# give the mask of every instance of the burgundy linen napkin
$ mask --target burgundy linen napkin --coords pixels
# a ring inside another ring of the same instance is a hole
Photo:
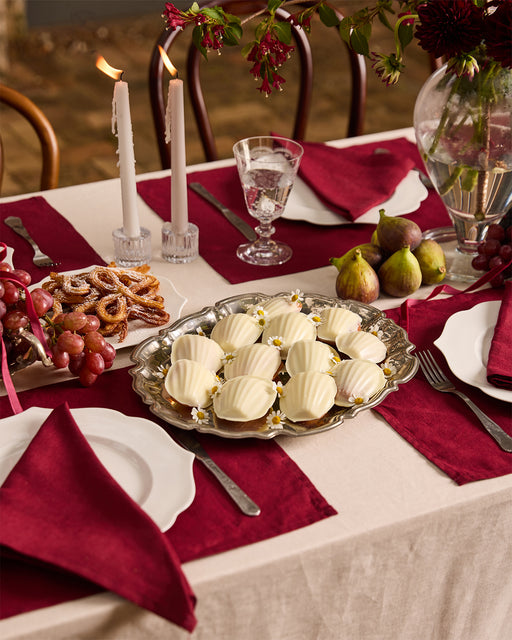
[[[340,149],[320,143],[308,142],[300,142],[304,148],[304,154],[299,169],[299,175],[328,207],[345,218],[354,221],[370,209],[388,200],[398,185],[415,165],[413,157],[415,145],[403,138],[377,143],[364,144]],[[390,153],[374,153],[378,148],[387,149]]]
[[[512,390],[512,281],[508,280],[505,285],[505,291],[499,312],[489,352],[487,368],[487,379],[489,383],[499,388]]]
[[[292,258],[283,265],[260,267],[242,262],[236,255],[236,248],[246,240],[216,209],[197,194],[188,189],[189,219],[200,228],[199,245],[200,254],[210,266],[232,284],[304,271],[329,265],[329,257],[339,257],[355,245],[369,242],[375,225],[354,223],[341,226],[317,226],[305,222],[282,219],[276,221],[274,238],[289,243],[293,250]],[[256,220],[250,217],[247,211],[236,167],[227,167],[192,173],[187,176],[188,182],[200,182],[224,204],[252,225],[256,226]],[[165,221],[170,220],[170,177],[137,182],[138,193],[148,205]],[[451,224],[446,209],[438,195],[432,190],[416,212],[402,216],[415,221],[424,230]],[[421,162],[417,149],[409,142],[401,148],[414,160],[416,166]],[[384,142],[378,145],[384,147],[388,143]]]
[[[194,464],[196,494],[193,504],[179,516],[171,529],[163,534],[173,546],[182,562],[225,551],[266,539],[312,524],[336,513],[301,470],[274,440],[226,439],[197,433],[199,440],[211,456],[246,492],[261,507],[261,515],[255,518],[244,516],[233,503],[210,473],[200,464]],[[98,587],[74,575],[47,571],[45,567],[24,564],[11,558],[2,562],[2,579],[0,583],[0,617],[5,617],[89,595],[98,591]],[[127,415],[146,418],[158,422],[172,435],[172,428],[154,416],[131,388],[132,379],[127,368],[106,372],[94,386],[89,388],[80,387],[74,380],[18,393],[22,406],[56,407],[66,400],[72,407],[104,407],[120,411]],[[0,415],[9,415],[9,406],[6,396],[0,399]]]
[[[0,507],[2,515],[0,543],[9,550],[66,572],[74,573],[124,597],[191,631],[196,623],[194,612],[195,598],[182,572],[178,558],[171,544],[147,514],[130,498],[105,469],[82,434],[65,403],[58,406],[45,421],[0,489]]]
[[[57,269],[61,272],[91,265],[105,265],[104,261],[64,217],[59,213],[41,196],[36,196],[7,203],[0,204],[0,239],[14,249],[14,267],[25,270],[31,274],[34,283],[39,281]],[[48,254],[53,260],[61,263],[56,267],[36,267],[32,261],[33,251],[28,243],[2,222],[9,216],[18,216],[44,253]]]
[[[460,485],[473,481],[491,478],[512,473],[512,454],[503,451],[488,434],[474,415],[458,397],[433,390],[420,371],[411,381],[400,386],[398,391],[391,394],[373,410],[381,414],[393,428],[424,456]],[[433,343],[440,335],[448,318],[456,312],[468,309],[482,302],[501,298],[502,290],[486,289],[473,293],[461,293],[448,298],[432,300],[409,307],[409,338],[418,350],[429,349],[448,377],[488,415],[502,427],[508,434],[512,435],[512,414],[510,404],[490,397],[478,389],[462,382],[452,375],[444,357]],[[401,314],[398,308],[385,312],[397,323]]]

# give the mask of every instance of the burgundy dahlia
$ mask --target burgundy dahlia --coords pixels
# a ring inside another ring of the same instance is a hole
[[[435,57],[443,57],[449,58],[460,53],[472,51],[481,41],[483,30],[483,9],[475,5],[472,0],[435,0],[418,6],[418,13],[420,21],[415,33],[421,47]]]
[[[494,0],[488,5],[489,13],[485,20],[484,37],[488,55],[493,58],[504,66],[512,68],[512,0]]]

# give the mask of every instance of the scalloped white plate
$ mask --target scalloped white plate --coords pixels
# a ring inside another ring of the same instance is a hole
[[[289,199],[282,217],[289,220],[299,220],[308,222],[315,225],[340,225],[352,223],[351,221],[328,209],[305,182],[297,178],[290,194]],[[421,181],[417,170],[411,170],[405,178],[400,182],[392,196],[388,200],[369,210],[357,219],[357,223],[377,224],[380,218],[379,209],[384,208],[387,215],[394,216],[403,215],[417,210],[422,202],[428,195],[428,191]]]
[[[163,429],[150,420],[127,416],[114,410],[101,408],[79,408],[70,410],[80,429],[104,466],[124,490],[154,521],[162,531],[168,530],[174,523],[178,515],[192,503],[195,495],[193,468],[194,455],[180,447]],[[0,487],[17,462],[44,421],[53,410],[46,408],[32,407],[23,412],[0,421]]]
[[[440,336],[434,343],[441,351],[445,357],[450,369],[455,376],[464,382],[480,389],[489,396],[512,403],[512,391],[497,388],[487,382],[486,369],[489,351],[500,307],[501,300],[480,303],[470,309],[453,314],[447,321]]]

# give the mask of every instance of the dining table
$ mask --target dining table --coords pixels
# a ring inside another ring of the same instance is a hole
[[[419,370],[375,407],[357,413],[334,428],[295,437],[285,434],[270,438],[233,438],[197,433],[208,452],[262,508],[261,516],[243,516],[214,477],[195,460],[195,498],[167,532],[195,597],[196,628],[186,629],[108,589],[88,588],[9,611],[0,621],[0,637],[4,640],[110,639],[297,640],[503,640],[512,636],[512,455],[501,451],[458,397],[432,391]],[[375,223],[317,226],[295,220],[276,220],[276,238],[291,242],[295,263],[276,267],[255,267],[236,262],[234,250],[243,237],[211,207],[206,217],[195,218],[196,197],[189,189],[189,216],[199,227],[199,257],[188,263],[171,263],[161,256],[161,231],[166,212],[168,170],[137,176],[139,222],[152,233],[151,273],[171,283],[180,301],[170,322],[198,313],[224,299],[256,293],[272,296],[296,291],[336,299],[337,270],[325,250],[337,258],[357,243],[369,242]],[[43,204],[59,214],[50,233],[58,239],[52,248],[54,260],[75,259],[76,269],[88,266],[91,254],[107,264],[114,259],[112,232],[123,220],[119,179],[114,179],[1,198],[0,210],[27,202],[26,223]],[[118,349],[114,363],[91,388],[82,388],[69,373],[35,363],[12,376],[23,410],[35,404],[52,408],[65,399],[73,407],[104,407],[151,421],[171,434],[176,429],[154,414],[133,387],[134,345]],[[468,282],[449,281],[450,289],[436,291],[436,285],[425,285],[401,299],[382,292],[372,304],[407,330],[410,343],[432,348],[449,317],[482,302],[501,299],[503,290],[486,286],[465,292]],[[224,170],[235,167],[233,158],[187,167],[188,174],[218,188],[218,198],[234,206],[223,183]],[[464,389],[512,436],[511,403],[490,396],[453,378],[459,388]],[[401,140],[414,144],[414,131],[408,128],[334,141],[332,146],[343,150]],[[451,224],[434,191],[430,190],[418,209],[407,214],[425,231],[432,226],[426,202],[439,210],[440,227]],[[11,413],[2,384],[0,431],[8,427]],[[29,266],[34,283],[54,271]],[[89,245],[82,263],[74,233]],[[0,239],[9,245],[7,229],[0,221]],[[436,354],[446,374],[452,375],[441,353]],[[262,526],[266,518],[279,521],[275,528]],[[231,233],[236,245],[223,244]],[[306,185],[300,181],[297,193],[305,193]]]

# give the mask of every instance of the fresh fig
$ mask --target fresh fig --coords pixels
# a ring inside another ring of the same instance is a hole
[[[431,239],[424,239],[420,244],[413,252],[419,263],[422,274],[422,283],[428,285],[436,284],[440,282],[444,279],[446,272],[446,262],[444,253],[442,247],[435,241]]]
[[[412,252],[419,245],[422,239],[422,233],[420,227],[414,222],[405,218],[389,216],[385,214],[385,209],[379,210],[380,219],[376,229],[379,244],[383,251],[392,254],[407,245]]]
[[[422,275],[419,263],[408,246],[406,246],[393,253],[383,264],[378,273],[379,278],[382,289],[391,296],[402,297],[409,295],[415,291],[420,287],[422,280]]]
[[[336,282],[336,293],[340,298],[356,300],[365,303],[370,303],[378,298],[380,290],[379,280],[375,271],[363,257],[360,249],[356,248],[353,255],[343,263],[342,268],[338,274]]]
[[[370,243],[365,243],[352,248],[349,251],[339,258],[330,258],[329,262],[335,266],[340,271],[345,261],[353,257],[358,248],[361,252],[362,256],[375,270],[379,267],[383,259],[382,253],[379,247]]]

